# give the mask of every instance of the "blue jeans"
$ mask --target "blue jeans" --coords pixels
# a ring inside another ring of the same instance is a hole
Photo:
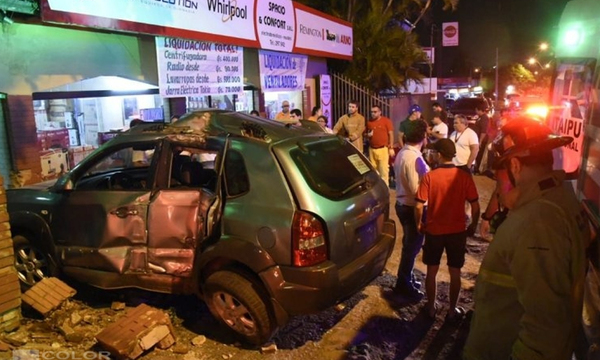
[[[413,270],[416,257],[422,247],[424,239],[424,235],[419,233],[415,220],[414,211],[414,206],[401,205],[396,203],[395,207],[398,217],[403,229],[402,246],[402,250],[400,262],[397,275],[397,282],[395,288],[399,290],[411,290],[416,288],[414,285],[414,277]]]

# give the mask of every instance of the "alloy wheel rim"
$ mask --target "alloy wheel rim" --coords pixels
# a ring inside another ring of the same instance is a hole
[[[48,267],[48,263],[45,257],[41,252],[30,246],[21,246],[15,253],[15,265],[20,281],[30,286],[35,284],[46,277],[46,272]]]
[[[237,332],[247,336],[253,336],[256,332],[256,324],[247,308],[238,300],[232,295],[226,292],[216,292],[213,296],[213,303],[216,311],[221,319],[230,327]]]

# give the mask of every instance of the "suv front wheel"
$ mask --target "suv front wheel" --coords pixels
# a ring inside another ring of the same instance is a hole
[[[204,286],[205,301],[211,312],[220,322],[224,324],[239,337],[248,342],[257,345],[261,345],[268,341],[276,329],[272,316],[264,297],[260,293],[259,285],[248,279],[232,271],[219,271],[210,275],[206,280]]]
[[[13,238],[13,244],[15,261],[15,265],[21,285],[22,290],[26,290],[34,285],[46,277],[52,276],[51,269],[51,265],[47,256],[26,237],[22,235],[15,235]]]

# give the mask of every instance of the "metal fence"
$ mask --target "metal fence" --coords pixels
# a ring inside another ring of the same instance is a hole
[[[352,100],[358,102],[359,112],[368,119],[370,110],[372,106],[380,106],[383,116],[391,117],[391,103],[390,99],[383,98],[362,86],[358,85],[351,80],[340,74],[331,74],[332,88],[332,124],[336,123],[340,117],[347,113],[348,102]]]

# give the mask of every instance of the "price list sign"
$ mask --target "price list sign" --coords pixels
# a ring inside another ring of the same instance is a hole
[[[160,96],[165,97],[180,97],[227,94],[235,94],[243,92],[243,48],[239,46],[209,42],[166,37],[156,37],[156,43]]]

